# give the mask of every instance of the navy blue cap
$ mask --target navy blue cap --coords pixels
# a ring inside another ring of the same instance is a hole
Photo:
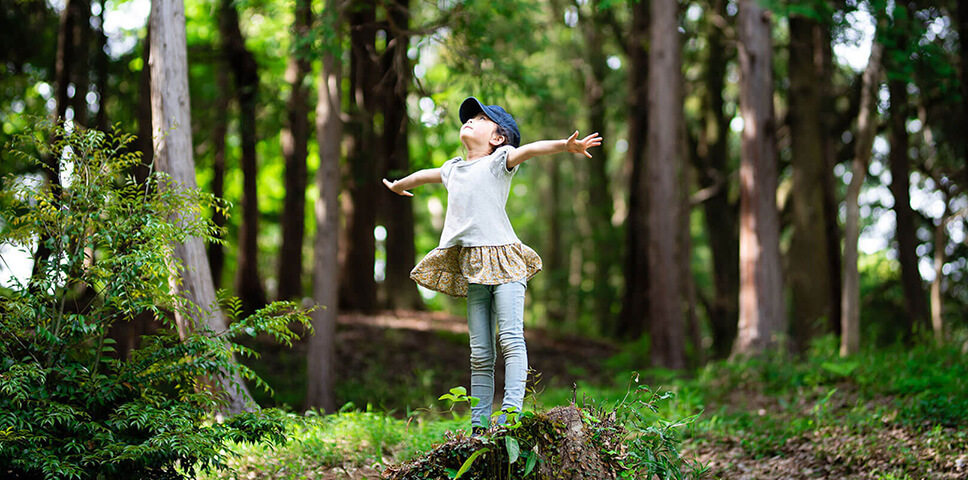
[[[474,97],[469,97],[463,101],[459,109],[459,116],[462,124],[482,111],[489,118],[497,124],[504,128],[509,134],[508,143],[515,147],[520,147],[520,133],[517,125],[513,117],[501,107],[497,105],[484,106],[479,100]]]

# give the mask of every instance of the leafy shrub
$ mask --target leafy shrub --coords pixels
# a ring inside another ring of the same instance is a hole
[[[178,277],[182,267],[172,255],[172,246],[194,236],[213,241],[218,231],[200,215],[205,207],[226,207],[212,196],[179,187],[161,173],[152,173],[143,184],[126,174],[141,158],[127,148],[133,137],[40,122],[4,152],[48,169],[41,158],[61,158],[65,169],[63,186],[32,183],[16,177],[5,177],[0,195],[0,242],[28,252],[45,249],[48,254],[34,254],[37,267],[28,282],[15,281],[0,299],[0,476],[7,478],[185,478],[195,467],[208,468],[224,464],[226,442],[284,441],[285,422],[277,411],[246,412],[216,423],[210,414],[225,401],[224,392],[210,387],[212,378],[237,375],[264,385],[251,371],[233,360],[233,354],[256,355],[234,341],[239,337],[265,331],[287,344],[294,338],[289,322],[308,323],[307,316],[288,303],[275,303],[217,333],[199,327],[180,338],[171,311],[202,312],[206,310],[171,292],[168,279]],[[122,362],[108,333],[111,325],[129,321],[140,315],[150,315],[161,327],[158,332],[141,338],[141,345]],[[238,310],[237,300],[222,299],[230,316]]]

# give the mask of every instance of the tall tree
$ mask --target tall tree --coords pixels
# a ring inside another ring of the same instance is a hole
[[[256,117],[259,81],[258,66],[254,56],[245,44],[245,39],[241,33],[238,13],[233,0],[222,0],[220,4],[219,23],[222,45],[226,60],[235,80],[235,89],[239,107],[242,152],[240,162],[243,179],[242,210],[235,282],[236,292],[242,302],[244,312],[250,313],[266,305],[266,296],[258,272],[258,223],[259,215],[257,193],[257,179],[258,171],[256,149],[257,144]]]
[[[735,50],[726,35],[729,20],[726,8],[727,0],[712,0],[706,15],[707,58],[705,62],[704,79],[705,88],[702,100],[702,124],[698,135],[695,159],[698,184],[703,190],[709,192],[703,203],[704,217],[712,258],[714,297],[707,305],[712,337],[712,357],[723,358],[728,356],[736,334],[738,314],[739,270],[737,215],[737,204],[729,199],[730,177],[734,171],[730,166],[728,151],[728,138],[729,126],[725,109],[724,94],[727,66],[731,58],[735,58]]]
[[[648,72],[649,68],[649,17],[650,1],[643,0],[632,4],[632,24],[630,29],[628,51],[630,62],[628,81],[628,139],[629,144],[624,167],[629,174],[629,192],[626,242],[628,247],[625,262],[625,293],[622,310],[622,319],[617,332],[621,336],[637,338],[644,332],[649,310],[648,241],[649,236],[648,203],[649,181],[646,170],[646,142],[649,120]]]
[[[773,105],[773,86],[771,26],[772,15],[755,0],[740,0],[738,16],[740,79],[740,107],[744,125],[742,136],[740,176],[740,284],[738,334],[733,347],[733,355],[755,354],[774,346],[786,330],[779,245],[779,221],[776,203],[777,175],[777,158],[775,140],[775,119]]]
[[[295,7],[295,18],[292,30],[292,50],[286,72],[286,77],[291,89],[287,105],[287,124],[281,134],[282,148],[286,166],[285,181],[285,200],[281,219],[282,235],[282,244],[279,255],[278,272],[278,299],[287,299],[302,295],[303,242],[305,231],[305,199],[307,180],[307,159],[309,134],[308,104],[309,90],[305,80],[311,71],[310,59],[312,55],[310,47],[313,12],[310,0],[297,0]]]
[[[318,83],[318,101],[316,109],[316,131],[319,159],[319,167],[316,173],[316,187],[319,193],[315,207],[316,232],[314,243],[313,276],[313,298],[320,307],[312,313],[315,334],[309,341],[307,360],[307,406],[316,406],[328,411],[335,411],[334,379],[335,371],[335,336],[338,311],[339,267],[338,263],[340,210],[338,198],[340,189],[339,165],[342,139],[341,98],[340,44],[342,16],[339,8],[340,0],[327,0],[323,13],[323,27],[334,36],[327,39],[322,53],[320,77]]]
[[[656,119],[648,123],[647,146],[650,156],[647,166],[649,209],[648,264],[649,278],[662,280],[649,283],[649,309],[651,344],[651,358],[653,365],[676,369],[685,367],[681,278],[677,260],[680,253],[677,249],[681,218],[679,189],[682,145],[680,136],[683,111],[681,84],[681,43],[678,30],[678,2],[674,0],[652,0],[651,9],[648,90],[649,111]]]
[[[223,199],[225,190],[226,162],[226,138],[228,129],[230,100],[232,96],[228,72],[223,68],[216,68],[216,84],[218,88],[216,94],[214,120],[212,126],[213,159],[211,188],[213,195]],[[210,263],[215,287],[220,289],[222,280],[225,261],[225,248],[221,243],[213,242],[208,248]],[[213,223],[220,228],[225,227],[227,220],[225,213],[217,209],[213,213]],[[219,56],[217,65],[222,66],[223,59]]]
[[[859,194],[865,178],[872,153],[873,144],[877,129],[877,93],[880,84],[881,70],[881,58],[884,49],[882,43],[875,41],[862,78],[862,86],[852,169],[852,174],[845,200],[846,219],[844,228],[843,279],[843,296],[841,302],[841,310],[842,328],[840,352],[841,356],[855,355],[859,350],[860,334],[860,301],[858,261],[859,217]]]
[[[787,277],[791,295],[793,340],[796,348],[803,349],[807,347],[811,338],[819,335],[833,314],[836,299],[830,297],[830,266],[827,236],[827,224],[824,194],[831,189],[823,185],[830,179],[824,155],[825,135],[823,109],[826,104],[824,83],[831,81],[824,74],[820,22],[804,15],[792,14],[789,19],[790,38],[789,55],[789,76],[790,80],[788,124],[790,128],[793,178],[792,199],[793,234],[789,250]]]
[[[188,189],[196,188],[193,154],[184,6],[182,0],[154,0],[151,5],[150,22],[150,54],[152,121],[154,128],[154,157],[159,171],[167,173],[179,185]],[[213,331],[224,331],[227,327],[226,319],[219,308],[211,308],[217,305],[215,291],[203,242],[197,237],[174,247],[174,253],[184,266],[180,281],[173,281],[172,285],[198,308],[195,316],[185,318],[185,312],[174,312],[181,332],[204,323]],[[222,377],[217,380],[229,399],[227,410],[233,414],[249,408],[254,404],[242,379],[237,375],[233,378]]]
[[[617,265],[617,249],[600,247],[615,244],[615,229],[611,223],[613,208],[607,169],[607,151],[604,144],[593,157],[584,162],[588,172],[588,218],[592,232],[591,254],[594,271],[593,277],[592,304],[595,321],[607,331],[615,331],[615,320],[610,312],[615,298],[615,292],[611,285],[612,268]],[[607,57],[604,52],[607,8],[598,0],[589,2],[590,14],[582,16],[581,21],[585,51],[584,68],[580,70],[585,95],[584,101],[588,114],[589,131],[607,135],[605,93],[606,89]]]
[[[409,120],[406,101],[412,79],[410,60],[407,55],[410,43],[410,0],[396,0],[387,4],[387,47],[383,55],[382,69],[384,73],[381,91],[384,102],[383,108],[384,116],[383,146],[386,153],[385,178],[398,178],[410,172],[410,155],[408,143]],[[401,308],[412,309],[421,308],[423,304],[415,284],[408,276],[416,256],[413,208],[411,202],[392,199],[383,203],[386,214],[385,221],[387,231],[385,279],[387,306],[391,308]],[[397,196],[388,191],[383,191],[384,199]]]
[[[346,125],[347,141],[347,157],[346,193],[343,197],[343,209],[345,217],[345,241],[341,243],[341,271],[340,302],[341,308],[349,310],[372,310],[376,308],[376,284],[374,279],[375,247],[374,231],[376,224],[376,200],[379,194],[377,187],[382,188],[378,181],[378,161],[382,156],[374,125],[374,113],[378,104],[377,91],[380,70],[377,62],[376,43],[376,4],[368,1],[357,0],[348,4],[346,15],[350,28],[350,68],[349,89],[350,95],[349,110],[350,122]]]
[[[907,55],[892,55],[886,66],[888,74],[888,89],[890,97],[889,137],[890,147],[889,161],[891,176],[890,188],[894,201],[897,249],[908,324],[907,329],[910,334],[929,327],[927,307],[924,288],[918,267],[915,215],[910,203],[910,185],[911,163],[909,151],[910,145],[907,123],[910,112],[907,88],[913,68],[907,60]],[[891,31],[894,47],[900,52],[906,52],[909,47],[909,32],[912,26],[913,4],[906,2],[896,2],[893,12],[894,27]]]

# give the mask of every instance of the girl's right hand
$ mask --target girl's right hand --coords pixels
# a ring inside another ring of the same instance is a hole
[[[402,196],[408,196],[412,198],[413,194],[405,190],[400,184],[400,180],[398,180],[391,182],[384,178],[383,182],[386,187],[395,193]]]

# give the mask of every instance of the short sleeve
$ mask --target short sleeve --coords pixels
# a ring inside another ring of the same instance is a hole
[[[518,168],[518,164],[510,170],[507,169],[507,161],[509,154],[516,148],[510,145],[504,145],[495,151],[491,158],[490,170],[493,175],[498,178],[503,178],[511,176],[515,173]]]
[[[457,163],[462,159],[458,157],[447,161],[440,168],[441,180],[445,187],[448,187],[449,179],[450,175]]]

